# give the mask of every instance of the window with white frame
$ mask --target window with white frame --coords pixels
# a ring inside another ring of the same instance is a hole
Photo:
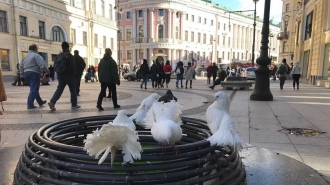
[[[305,40],[309,40],[307,39],[311,38],[312,34],[312,23],[313,15],[313,11],[309,13],[306,18],[305,31]]]
[[[225,56],[223,55],[225,55],[223,51],[222,54],[222,60],[226,59],[224,58]]]
[[[69,3],[70,6],[75,6],[75,0],[70,0]]]
[[[228,45],[229,47],[231,43],[230,40],[231,40],[229,36],[228,39]]]
[[[87,32],[83,31],[83,45],[85,45],[86,47],[87,43]]]
[[[220,35],[217,35],[217,44],[221,43],[220,42]]]
[[[230,52],[228,52],[227,59],[228,60],[230,60]]]
[[[213,44],[213,40],[214,41],[213,35],[210,35],[210,44],[214,45]]]
[[[188,41],[188,31],[185,31],[185,41]]]
[[[201,23],[201,17],[199,15],[198,19],[198,23]]]
[[[203,34],[203,43],[206,44],[206,34]]]
[[[94,34],[94,47],[97,48],[98,48],[98,34]]]
[[[164,15],[164,9],[158,9],[158,17],[163,17]]]
[[[198,33],[198,35],[197,42],[200,43],[201,43],[201,33]]]
[[[164,30],[164,26],[163,25],[159,25],[158,28],[158,38],[162,38],[160,39],[164,38],[164,32],[163,34]]]
[[[213,26],[213,20],[211,20],[211,26]]]
[[[225,44],[225,36],[223,36],[223,47]]]
[[[139,10],[138,13],[138,17],[141,18],[143,17],[143,10]]]
[[[178,39],[179,39],[179,28],[180,27],[176,26],[175,38]]]
[[[27,28],[27,18],[23,16],[19,16],[20,24],[20,35],[27,36],[28,33]]]
[[[131,19],[131,13],[132,12],[128,11],[126,13],[126,19]]]
[[[114,50],[114,38],[110,38],[110,45],[112,50]]]
[[[82,10],[86,11],[86,0],[81,0],[81,6]]]
[[[286,4],[285,8],[285,12],[289,12],[290,6],[290,4]]]
[[[126,32],[126,40],[128,41],[132,40],[132,36],[131,29],[127,29]]]
[[[132,60],[132,50],[127,50],[127,60]]]
[[[118,21],[122,20],[122,14],[119,12],[117,12],[116,15],[117,15],[117,19]]]
[[[101,2],[101,13],[104,18],[105,16],[105,5],[103,0]]]
[[[197,60],[200,60],[200,52],[198,50],[197,55]]]
[[[191,32],[191,42],[194,42],[194,32]]]
[[[194,22],[194,15],[191,15],[191,21]]]
[[[207,22],[207,19],[205,17],[204,19],[204,23],[206,26]]]
[[[94,0],[92,2],[92,9],[94,14],[96,14],[96,1]]]
[[[39,38],[41,39],[45,39],[45,22],[41,21],[39,21]],[[0,29],[1,31],[1,27]]]
[[[187,15],[186,13],[186,19],[188,22],[189,17],[188,13]]]
[[[76,44],[76,30],[71,28],[71,42],[74,44]]]
[[[52,26],[51,35],[51,40],[61,42],[65,41],[64,37],[64,33],[62,29],[60,27],[56,26],[54,26],[53,28]]]
[[[109,19],[112,20],[113,20],[113,9],[112,4],[109,4]]]
[[[235,52],[233,52],[233,59],[235,59]]]
[[[202,60],[205,61],[206,55],[206,54],[207,53],[203,52]]]
[[[224,22],[223,30],[226,31],[226,24]]]

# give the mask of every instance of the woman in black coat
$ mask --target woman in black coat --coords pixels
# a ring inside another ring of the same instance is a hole
[[[159,70],[159,69],[155,61],[154,60],[150,70],[151,78],[152,82],[152,86],[153,88],[157,88],[157,87],[159,88],[158,84]]]
[[[140,72],[142,76],[143,81],[142,82],[140,86],[142,90],[143,83],[144,85],[145,83],[145,89],[147,89],[147,84],[149,73],[149,67],[146,59],[143,59],[143,63],[140,67]]]

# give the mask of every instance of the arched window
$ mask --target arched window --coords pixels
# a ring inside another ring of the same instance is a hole
[[[163,33],[164,29],[163,25],[159,25],[158,28],[158,38],[164,38],[164,34]]]
[[[178,39],[179,37],[179,29],[180,28],[176,27],[176,31],[175,35],[176,33],[175,38]]]
[[[64,33],[62,29],[60,27],[56,26],[54,26],[53,28],[52,26],[51,35],[51,40],[60,42],[64,42],[65,41],[64,37]]]

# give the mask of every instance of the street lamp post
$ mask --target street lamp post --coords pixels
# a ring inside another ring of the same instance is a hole
[[[120,15],[122,14],[122,10],[123,9],[119,8],[119,4],[120,0],[117,0],[116,3],[115,7],[113,8],[116,10],[116,14],[118,26],[117,36],[118,42],[118,66],[120,75],[120,79],[122,78],[121,65],[121,57],[120,42],[122,38],[121,39],[122,35],[122,34],[120,30],[120,24],[121,16],[119,18],[119,13]]]
[[[270,55],[272,47],[271,42],[271,38],[275,36],[274,35],[273,33],[270,33],[269,36],[270,37],[269,42],[269,56],[271,56],[271,53]]]
[[[140,30],[139,32],[139,36],[140,48],[139,52],[140,62],[140,66],[142,63],[142,58],[141,55],[142,57],[141,53],[142,53],[141,47],[142,39],[141,39],[144,35],[143,30]]]
[[[262,30],[262,34],[261,47],[260,56],[256,61],[259,66],[257,70],[255,70],[256,77],[254,90],[253,91],[250,97],[250,100],[261,101],[271,101],[273,100],[273,96],[271,92],[270,91],[270,80],[269,76],[270,72],[269,68],[267,67],[271,62],[271,60],[268,55],[269,29],[270,4],[271,0],[265,0],[264,15],[263,25]]]
[[[253,39],[252,54],[252,67],[254,67],[255,53],[255,41],[256,25],[256,5],[259,0],[254,0],[255,4],[254,15],[254,22],[253,26],[254,26],[253,35]]]

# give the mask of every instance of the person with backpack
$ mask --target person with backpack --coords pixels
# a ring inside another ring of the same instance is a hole
[[[68,85],[70,91],[71,97],[71,108],[74,109],[80,108],[81,106],[77,104],[76,84],[75,80],[76,70],[76,66],[75,61],[73,56],[70,52],[69,49],[69,45],[66,41],[61,44],[63,52],[59,54],[54,63],[54,69],[57,74],[58,80],[58,84],[57,88],[50,101],[48,104],[51,110],[55,111],[56,110],[55,105],[61,96],[63,92],[65,87]]]
[[[99,80],[101,84],[101,90],[99,94],[96,107],[100,110],[98,111],[103,111],[102,103],[103,99],[106,95],[106,90],[108,87],[111,91],[113,105],[115,109],[121,108],[119,107],[121,106],[117,104],[117,98],[116,85],[120,86],[120,82],[117,65],[115,61],[112,57],[112,52],[110,48],[106,48],[104,56],[101,60],[98,67],[98,72]]]
[[[180,60],[177,64],[175,71],[176,75],[176,87],[179,88],[179,81],[181,81],[181,88],[183,88],[183,83],[182,85],[184,71],[183,64],[182,60],[181,62]]]
[[[77,96],[80,96],[80,86],[81,78],[83,74],[83,72],[86,66],[86,64],[83,58],[79,55],[79,51],[77,50],[75,50],[74,53],[74,59],[76,66],[76,74],[75,78],[76,82],[76,90]]]
[[[299,61],[296,61],[292,68],[291,73],[291,75],[293,79],[293,88],[295,91],[295,84],[297,84],[297,90],[299,90],[299,81],[301,74],[301,66],[299,65]]]
[[[286,78],[286,74],[288,70],[287,63],[286,65],[286,60],[287,59],[283,58],[282,63],[279,67],[277,71],[276,70],[276,75],[280,76],[278,77],[280,81],[280,89],[283,90],[283,88]]]
[[[145,89],[147,89],[147,85],[148,77],[149,73],[150,73],[148,64],[146,59],[143,59],[143,63],[140,67],[140,72],[142,76],[142,82],[140,86],[142,90],[143,86],[143,84],[145,85]]]
[[[25,81],[29,84],[30,90],[30,92],[28,96],[27,105],[27,109],[32,109],[37,108],[34,104],[34,100],[36,100],[40,107],[46,103],[46,100],[42,100],[39,93],[41,74],[44,72],[49,74],[49,71],[44,60],[43,59],[38,53],[38,49],[37,45],[33,44],[28,47],[30,48],[29,49],[28,54],[25,55],[19,65],[20,72],[21,78],[25,78]]]

